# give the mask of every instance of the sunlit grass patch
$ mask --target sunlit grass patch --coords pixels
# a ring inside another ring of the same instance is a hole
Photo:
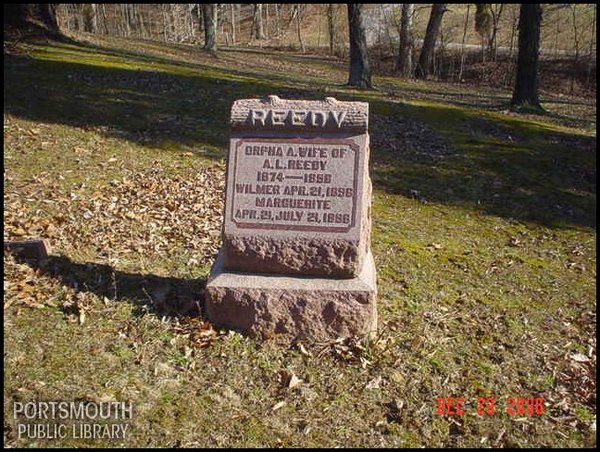
[[[594,444],[595,388],[595,153],[589,131],[572,129],[570,119],[506,115],[467,87],[381,78],[375,91],[344,88],[346,73],[342,65],[266,50],[226,48],[216,59],[191,46],[164,47],[156,43],[100,37],[95,44],[32,46],[27,57],[5,57],[4,240],[48,238],[54,251],[48,263],[30,266],[5,256],[5,432],[8,445],[90,446],[83,441],[46,442],[17,439],[12,421],[12,400],[133,400],[136,414],[125,446],[274,447],[443,447],[580,446]],[[264,342],[213,328],[202,320],[203,290],[220,238],[229,109],[233,99],[268,95],[308,98],[335,97],[370,102],[371,174],[374,183],[372,248],[378,272],[379,333],[374,339],[354,338],[325,343],[281,344],[276,337]],[[548,415],[521,420],[505,412],[507,397],[544,397]],[[436,397],[465,397],[468,415],[455,417],[436,414]],[[479,397],[495,397],[498,411],[493,417],[476,413]],[[510,93],[495,93],[501,102]]]

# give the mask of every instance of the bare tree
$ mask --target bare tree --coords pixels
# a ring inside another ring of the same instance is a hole
[[[216,36],[217,26],[217,4],[202,4],[203,10],[204,25],[205,39],[204,49],[213,52],[217,50]]]
[[[350,67],[348,85],[364,88],[372,88],[371,75],[368,58],[368,52],[365,32],[362,15],[363,4],[347,4],[348,12],[350,49]]]
[[[573,64],[572,69],[570,85],[570,94],[573,94],[574,90],[574,86],[577,73],[577,65],[579,60],[580,48],[581,34],[577,22],[577,4],[571,4],[572,15],[573,37],[573,41],[575,53],[573,60]]]
[[[106,15],[106,11],[105,4],[98,4],[99,6],[97,9],[99,19],[98,24],[98,29],[99,29],[101,33],[108,35],[109,34],[107,17]]]
[[[276,36],[279,36],[280,34],[280,19],[279,8],[279,4],[275,4],[275,13],[276,31]]]
[[[144,18],[142,12],[142,5],[137,4],[139,5],[136,5],[137,21],[138,25],[139,23],[140,32],[142,37],[150,37],[150,34],[148,29],[144,22]],[[193,34],[193,30],[194,29],[190,30],[190,34]],[[190,24],[191,22],[191,14],[189,14],[190,20]]]
[[[492,28],[491,35],[489,41],[489,52],[493,61],[497,61],[497,35],[499,27],[500,21],[504,6],[504,4],[494,4],[490,10],[492,18]]]
[[[327,4],[326,12],[328,29],[329,43],[329,50],[330,54],[334,54],[334,48],[337,36],[335,24],[336,20],[335,9],[335,4]]]
[[[441,24],[442,20],[442,17],[446,10],[446,4],[433,4],[431,10],[426,32],[421,51],[418,64],[416,70],[416,74],[417,78],[427,78],[430,73],[433,64],[433,60],[435,45]]]
[[[327,27],[329,39],[329,50],[330,54],[334,54],[333,53],[335,34],[335,28],[333,4],[327,4],[326,11],[327,23]]]
[[[460,82],[462,79],[464,65],[465,49],[465,44],[468,25],[470,6],[471,5],[467,5],[467,8],[465,18],[461,47],[460,58],[460,66],[458,78]]]
[[[262,14],[262,10],[263,4],[254,4],[253,11],[252,33],[252,37],[259,39],[263,39],[265,38],[263,26]]]
[[[476,4],[475,21],[475,28],[476,32],[480,35],[481,40],[481,44],[482,62],[485,62],[485,46],[486,42],[489,42],[489,38],[491,33],[492,25],[492,21],[491,4]]]
[[[594,49],[596,41],[596,17],[597,5],[594,3],[593,8],[591,28],[591,32],[589,48],[588,65],[587,69],[586,84],[589,88],[590,81],[590,77],[592,68],[592,58],[594,53]]]
[[[397,68],[401,76],[409,78],[412,74],[412,52],[414,43],[412,31],[412,20],[414,8],[414,4],[402,4],[401,17],[399,35],[399,51]]]
[[[265,12],[265,25],[264,30],[265,38],[268,38],[269,36],[269,4],[267,3],[264,8]]]
[[[45,27],[47,32],[55,37],[61,36],[57,21],[56,12],[57,4],[14,4],[8,3],[4,5],[4,24],[12,25],[19,28],[32,21],[40,21]]]
[[[93,20],[92,18],[92,27],[94,31],[94,33],[96,33],[98,29],[98,4],[91,4]]]
[[[538,77],[537,73],[538,65],[541,21],[542,19],[542,9],[540,4],[521,4],[519,19],[519,46],[517,68],[516,80],[511,103],[516,109],[524,108],[529,109],[542,110],[538,95]]]
[[[79,4],[79,6],[81,13],[83,28],[83,32],[94,33],[95,31],[95,11],[92,4]]]
[[[236,23],[235,6],[234,4],[230,4],[230,15],[231,19],[232,35],[232,44],[235,45],[236,41]]]
[[[294,8],[294,12],[293,15],[295,16],[296,20],[297,29],[297,33],[302,52],[304,53],[305,51],[305,46],[302,38],[301,27],[301,11],[302,5],[300,4],[295,4]]]
[[[510,43],[510,52],[509,50],[510,59],[512,60],[514,49],[514,40],[518,26],[519,16],[517,12],[516,8],[512,8],[511,28]]]
[[[129,37],[131,33],[130,20],[129,22],[128,15],[128,11],[127,4],[120,4],[121,20],[122,28],[124,36]]]
[[[165,4],[161,4],[161,9],[163,25],[163,37],[165,42],[169,41],[168,40],[168,30],[169,18],[167,12],[167,8]]]

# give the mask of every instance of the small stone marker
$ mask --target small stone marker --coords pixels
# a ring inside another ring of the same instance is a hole
[[[370,229],[371,183],[369,173],[368,104],[360,102],[341,102],[329,97],[324,101],[282,100],[274,95],[265,100],[257,99],[238,100],[233,105],[231,113],[232,130],[228,161],[222,248],[212,270],[207,287],[207,315],[213,323],[260,336],[275,334],[322,339],[372,332],[376,327],[376,290],[374,261],[370,252]]]
[[[28,240],[24,241],[4,241],[4,250],[7,250],[17,257],[23,259],[28,259],[39,260],[48,257],[50,248],[48,242],[45,240]]]

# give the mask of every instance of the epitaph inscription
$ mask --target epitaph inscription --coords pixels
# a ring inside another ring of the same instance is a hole
[[[352,140],[334,139],[277,139],[247,138],[238,140],[234,147],[233,170],[233,198],[228,214],[239,229],[282,229],[295,231],[346,232],[356,224],[358,172],[358,147]]]
[[[228,155],[223,234],[224,267],[234,271],[255,271],[267,274],[288,274],[352,278],[357,276],[363,266],[368,249],[370,230],[369,208],[371,196],[371,184],[368,172],[369,146],[368,129],[368,104],[359,102],[342,102],[329,98],[324,101],[285,100],[272,96],[267,99],[244,99],[236,101],[232,106],[231,121],[232,132]]]

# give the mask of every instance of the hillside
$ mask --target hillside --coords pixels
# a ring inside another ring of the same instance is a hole
[[[345,4],[264,4],[262,8],[263,38],[258,39],[252,32],[255,4],[220,4],[218,11],[217,41],[220,46],[247,46],[259,48],[302,50],[306,53],[330,56],[340,62],[348,61],[348,37],[347,12]],[[443,17],[434,64],[436,80],[506,89],[513,86],[517,51],[519,4],[492,4],[489,34],[483,39],[486,49],[490,38],[495,50],[482,52],[482,38],[475,29],[475,6],[465,4],[449,4]],[[541,31],[540,89],[547,93],[586,96],[596,96],[596,61],[595,4],[544,4]],[[145,39],[173,44],[192,44],[203,46],[203,10],[195,4],[58,4],[57,21],[65,33],[86,31],[94,34]],[[394,76],[396,72],[400,4],[366,4],[363,13],[367,41],[370,48],[370,64],[375,74]],[[417,60],[429,17],[431,4],[419,4],[414,8],[413,21],[414,48],[413,61]],[[464,37],[464,68],[462,63]]]
[[[7,447],[482,447],[594,447],[596,443],[596,99],[541,93],[546,115],[517,115],[506,111],[511,90],[436,82],[405,81],[392,76],[375,76],[376,90],[358,90],[346,88],[347,63],[323,55],[244,46],[222,46],[215,56],[201,51],[199,46],[71,33],[72,42],[12,43],[4,58],[4,240],[47,239],[52,249],[48,259],[29,262],[4,254],[4,434]],[[233,100],[271,94],[284,98],[357,100],[369,102],[373,204],[372,249],[377,267],[379,323],[376,338],[342,338],[329,342],[282,343],[276,336],[264,342],[213,327],[203,318],[204,286],[220,243],[229,113]],[[131,401],[134,407],[128,436],[119,440],[73,438],[42,439],[19,436],[13,403],[33,401]],[[440,397],[464,397],[465,416],[437,414]],[[494,399],[495,412],[477,410]],[[529,413],[524,405],[527,398],[537,404]]]

